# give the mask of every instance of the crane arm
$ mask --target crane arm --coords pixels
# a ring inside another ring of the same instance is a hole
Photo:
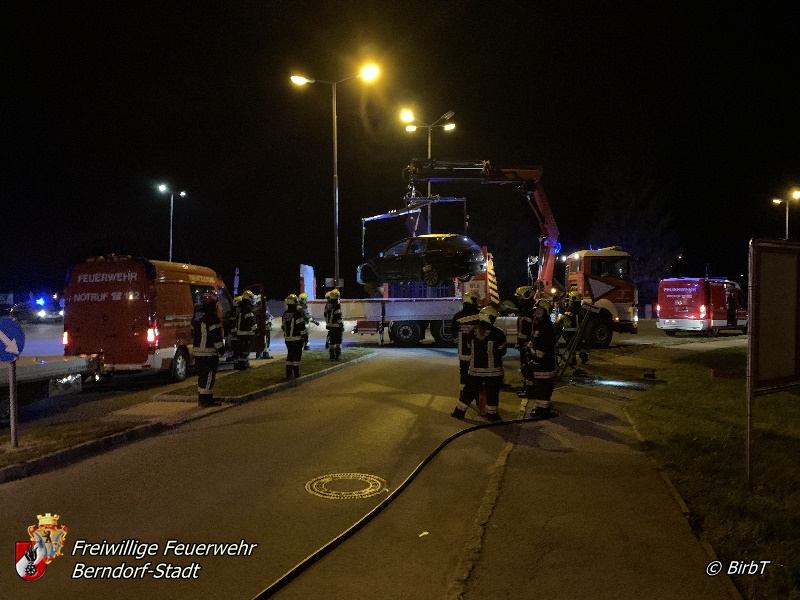
[[[559,231],[548,200],[540,181],[542,174],[541,167],[495,168],[486,160],[458,161],[450,160],[415,159],[405,170],[406,177],[409,187],[413,189],[416,184],[426,182],[474,182],[484,184],[517,184],[523,192],[530,207],[537,219],[541,230],[538,275],[538,279],[548,291],[552,285],[557,253],[561,246],[558,241]]]

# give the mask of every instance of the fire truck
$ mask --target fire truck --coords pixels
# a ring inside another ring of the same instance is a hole
[[[614,332],[636,333],[638,329],[638,294],[632,278],[630,255],[618,246],[574,252],[565,258],[565,270],[564,285],[567,290],[577,290],[581,295],[584,303],[594,305],[585,335],[590,346],[597,348],[608,347]],[[404,172],[411,190],[419,183],[432,182],[474,182],[482,184],[517,185],[538,220],[541,229],[536,286],[538,294],[558,301],[564,290],[553,278],[561,246],[558,241],[559,231],[547,197],[541,183],[542,169],[538,167],[504,168],[493,167],[487,160],[465,161],[414,159]],[[501,322],[509,337],[516,335],[516,319],[507,319]]]

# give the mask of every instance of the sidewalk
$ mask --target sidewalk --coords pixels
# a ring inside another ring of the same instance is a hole
[[[563,385],[552,397],[559,414],[549,420],[520,426],[515,440],[507,444],[505,457],[501,457],[474,528],[474,535],[481,543],[464,551],[456,581],[448,593],[448,600],[521,599],[526,598],[568,600],[590,599],[742,600],[728,575],[707,576],[706,568],[717,557],[694,536],[685,515],[689,512],[673,487],[643,452],[635,430],[625,414],[626,401],[605,390],[587,386]]]

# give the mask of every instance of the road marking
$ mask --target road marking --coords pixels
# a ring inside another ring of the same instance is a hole
[[[372,475],[356,473],[336,473],[317,477],[306,483],[304,488],[311,494],[328,499],[350,499],[367,498],[378,494],[386,489],[386,481],[379,477]],[[347,483],[343,486],[339,482],[344,481],[358,481],[366,483],[367,487],[353,491],[330,489],[328,484],[334,484],[335,487],[347,487]]]

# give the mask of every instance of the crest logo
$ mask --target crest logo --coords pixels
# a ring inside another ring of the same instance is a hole
[[[29,541],[16,543],[16,571],[21,578],[31,581],[38,579],[44,574],[47,565],[51,563],[55,558],[62,555],[61,550],[63,546],[68,529],[66,526],[58,526],[59,515],[53,515],[49,512],[44,515],[37,515],[39,525],[32,525],[27,528],[30,537]]]

